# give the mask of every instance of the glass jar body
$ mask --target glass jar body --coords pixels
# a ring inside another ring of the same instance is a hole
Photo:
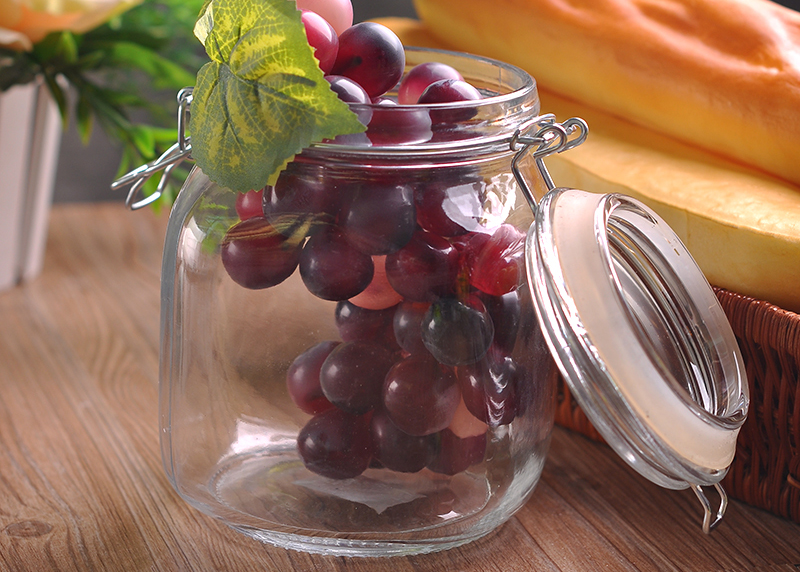
[[[474,81],[495,94],[518,93],[477,111],[458,115],[473,122],[467,130],[444,129],[441,136],[362,147],[351,139],[315,147],[296,157],[275,187],[265,189],[251,220],[242,205],[242,197],[213,183],[195,168],[171,212],[165,247],[162,280],[161,437],[165,468],[176,490],[194,507],[257,539],[295,549],[330,554],[385,556],[442,550],[482,537],[510,517],[528,498],[541,474],[553,423],[555,369],[536,321],[525,276],[524,237],[533,215],[512,174],[509,141],[517,125],[534,121],[538,110],[535,88],[524,73],[466,56],[447,55],[477,75]],[[261,255],[241,256],[255,241],[262,241]],[[408,62],[440,58],[440,54],[420,52]],[[534,169],[526,169],[528,179],[542,183]],[[321,196],[336,197],[333,203],[315,200]]]

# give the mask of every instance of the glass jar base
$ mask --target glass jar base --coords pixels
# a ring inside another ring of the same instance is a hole
[[[208,485],[216,503],[196,506],[238,531],[262,542],[293,550],[331,555],[378,557],[428,553],[444,550],[473,541],[489,533],[507,518],[508,513],[488,510],[492,487],[480,465],[451,477],[424,470],[414,474],[399,473],[380,468],[369,469],[358,478],[339,480],[326,478],[308,471],[294,453],[273,451],[240,455],[230,458],[220,466]]]
[[[228,525],[234,530],[261,542],[281,548],[320,555],[372,558],[381,558],[427,554],[451,549],[474,541],[493,532],[493,527],[482,529],[477,535],[471,530],[469,535],[426,542],[386,541],[375,541],[325,537],[317,537],[261,530],[247,527]]]

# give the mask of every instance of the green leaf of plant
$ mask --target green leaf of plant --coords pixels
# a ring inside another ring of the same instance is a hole
[[[84,145],[88,144],[91,134],[93,125],[91,104],[88,98],[85,97],[85,94],[80,94],[78,100],[75,110],[76,110],[76,114],[77,130]]]
[[[195,77],[190,73],[153,50],[131,42],[116,42],[109,49],[109,64],[141,70],[153,77],[153,86],[158,89],[167,88],[174,88],[178,89],[194,83]]]
[[[196,162],[213,181],[232,190],[243,191],[262,187],[272,181],[287,161],[312,143],[340,135],[362,132],[365,128],[351,111],[330,89],[307,41],[304,28],[294,2],[283,0],[264,0],[257,2],[241,2],[234,0],[210,0],[194,30],[204,43],[211,61],[199,71],[193,95],[191,122],[192,155]]]
[[[58,35],[58,41],[56,45],[56,53],[66,64],[74,64],[78,59],[78,47],[75,36],[70,32],[65,31]]]
[[[0,93],[15,85],[22,85],[34,81],[39,71],[38,65],[25,53],[21,53],[0,49]]]
[[[141,155],[146,158],[151,158],[155,156],[155,138],[153,132],[148,126],[142,125],[137,125],[131,128],[130,133],[134,144]]]
[[[67,104],[67,97],[57,80],[50,73],[43,73],[45,81],[54,100],[58,107],[62,122],[62,127],[66,128],[68,124],[69,114]]]

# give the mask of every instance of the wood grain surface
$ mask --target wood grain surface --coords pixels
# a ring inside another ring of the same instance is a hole
[[[663,491],[636,474],[608,448],[557,427],[542,479],[529,502],[494,534],[465,547],[433,555],[384,559],[354,559],[314,556],[263,545],[190,508],[175,493],[161,468],[157,419],[160,261],[166,218],[147,211],[130,213],[117,203],[58,205],[53,212],[44,273],[30,284],[0,293],[0,570],[41,572],[52,570],[107,571],[291,571],[591,571],[595,570],[696,571],[795,571],[800,570],[800,526],[734,501],[720,527],[707,536],[700,533],[701,507],[690,491]]]

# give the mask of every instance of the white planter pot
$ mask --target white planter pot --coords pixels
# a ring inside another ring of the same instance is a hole
[[[61,133],[61,120],[57,108],[46,87],[41,82],[14,87],[0,94],[0,215],[2,219],[0,226],[0,290],[10,288],[36,276],[42,267]]]

